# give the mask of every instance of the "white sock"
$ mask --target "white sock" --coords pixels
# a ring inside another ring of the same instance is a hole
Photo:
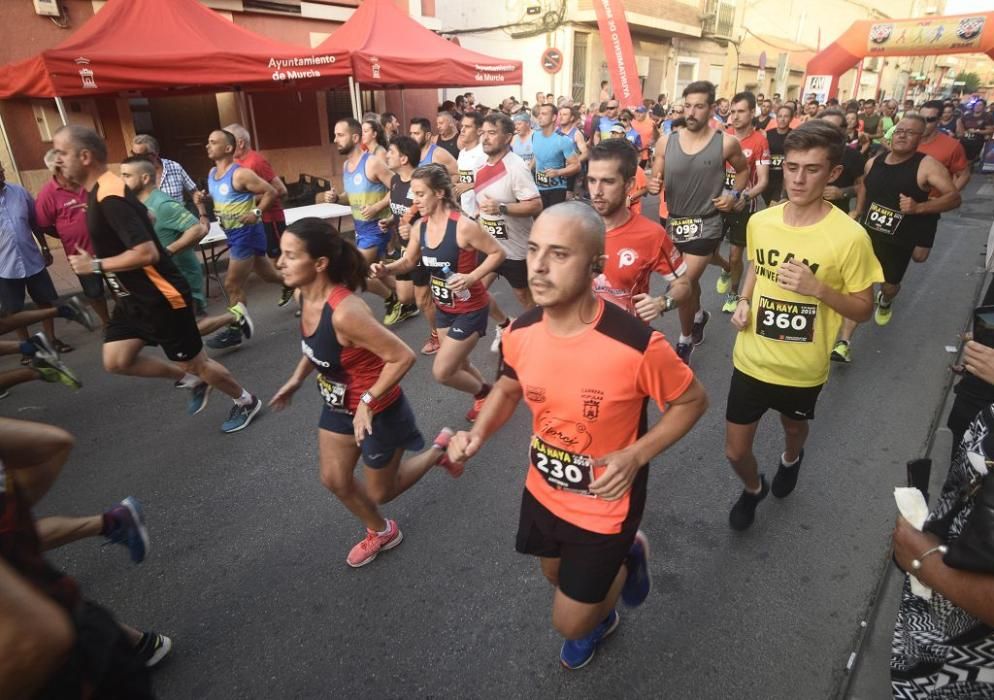
[[[792,462],[787,462],[785,458],[785,453],[782,453],[781,458],[781,464],[785,467],[790,468],[795,466],[800,460],[800,455]]]
[[[378,532],[377,531],[377,535],[382,536],[386,536],[390,531],[391,530],[390,525],[390,520],[386,520],[387,526],[385,530]]]
[[[204,382],[200,378],[195,375],[189,373],[185,373],[183,377],[179,382],[179,386],[186,388],[192,388]]]
[[[684,335],[681,333],[679,337],[678,343],[684,344],[688,344],[692,342],[692,338],[693,337]]]
[[[236,405],[241,406],[246,406],[252,403],[253,397],[248,391],[243,388],[242,395],[238,398],[233,400]]]
[[[694,317],[694,323],[701,323],[704,319],[704,310],[699,308]]]

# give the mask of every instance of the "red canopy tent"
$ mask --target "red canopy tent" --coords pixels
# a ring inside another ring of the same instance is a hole
[[[323,87],[345,83],[351,69],[346,51],[326,42],[320,50],[309,50],[269,39],[238,26],[194,0],[109,0],[104,8],[62,43],[27,60],[0,67],[0,99],[14,97],[54,98],[136,91],[151,94],[180,90],[199,91],[237,86],[255,89]]]
[[[438,88],[445,87],[516,85],[522,83],[522,62],[499,59],[466,49],[437,35],[403,12],[390,0],[363,0],[351,17],[314,51],[344,50],[350,54],[353,80],[367,87],[382,87]]]

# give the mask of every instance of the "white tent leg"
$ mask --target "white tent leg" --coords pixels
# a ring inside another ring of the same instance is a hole
[[[362,120],[363,110],[362,105],[361,90],[361,86],[357,81],[355,85],[356,117],[355,118],[360,121]]]
[[[352,76],[348,76],[348,88],[350,97],[350,101],[352,108],[353,116],[357,121],[361,119],[361,116],[359,112],[359,107],[356,100],[355,83]]]
[[[54,98],[60,117],[61,121],[63,125],[68,125],[67,115],[64,104],[61,98],[57,96]]]

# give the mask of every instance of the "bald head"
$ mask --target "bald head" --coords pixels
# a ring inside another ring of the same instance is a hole
[[[583,202],[577,201],[568,201],[553,206],[544,210],[538,218],[543,221],[551,219],[565,231],[579,233],[579,241],[589,253],[592,259],[603,254],[606,229],[603,220],[593,207]]]

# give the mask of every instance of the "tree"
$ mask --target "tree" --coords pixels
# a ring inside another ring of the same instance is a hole
[[[953,80],[958,83],[962,81],[963,85],[956,85],[955,89],[961,92],[961,94],[969,94],[977,91],[981,85],[981,80],[978,74],[971,72],[960,72]]]

